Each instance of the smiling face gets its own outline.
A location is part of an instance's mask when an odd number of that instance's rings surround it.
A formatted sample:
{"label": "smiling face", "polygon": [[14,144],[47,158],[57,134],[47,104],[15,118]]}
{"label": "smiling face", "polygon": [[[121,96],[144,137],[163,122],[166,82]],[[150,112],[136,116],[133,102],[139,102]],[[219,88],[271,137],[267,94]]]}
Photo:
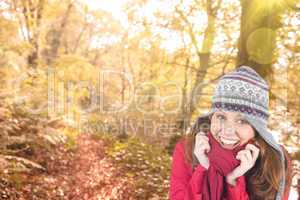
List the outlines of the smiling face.
{"label": "smiling face", "polygon": [[214,138],[220,143],[223,148],[229,149],[233,149],[238,146],[242,145],[246,143],[251,139],[255,137],[255,131],[252,127],[238,112],[220,111],[216,111],[212,116],[210,126],[210,130]]}

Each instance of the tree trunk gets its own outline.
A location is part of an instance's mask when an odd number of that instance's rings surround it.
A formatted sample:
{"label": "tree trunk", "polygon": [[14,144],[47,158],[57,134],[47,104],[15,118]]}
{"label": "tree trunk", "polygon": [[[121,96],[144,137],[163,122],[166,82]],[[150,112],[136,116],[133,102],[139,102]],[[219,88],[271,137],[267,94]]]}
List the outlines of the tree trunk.
{"label": "tree trunk", "polygon": [[188,76],[189,63],[190,61],[188,57],[186,60],[184,74],[184,84],[181,90],[182,90],[181,103],[181,117],[179,121],[179,128],[181,131],[182,136],[185,133],[187,125],[189,124],[189,120],[186,116],[187,114],[187,107],[188,103],[187,94]]}
{"label": "tree trunk", "polygon": [[39,0],[35,6],[31,1],[22,1],[22,11],[25,21],[27,31],[27,35],[28,41],[31,45],[32,49],[31,53],[28,55],[27,60],[28,66],[33,68],[36,69],[38,64],[39,54],[39,49],[40,27],[41,23],[45,4],[45,0]]}
{"label": "tree trunk", "polygon": [[257,0],[241,0],[242,13],[241,17],[240,34],[238,48],[237,67],[244,65],[250,66],[254,69],[264,78],[270,83],[273,81],[273,72],[272,65],[276,60],[276,35],[277,29],[281,27],[280,19],[281,13],[281,9],[275,7],[271,9],[271,6],[266,3],[261,3]]}
{"label": "tree trunk", "polygon": [[67,9],[62,19],[59,27],[58,28],[54,28],[50,31],[49,31],[47,35],[48,39],[48,43],[50,43],[50,49],[46,50],[46,60],[48,65],[50,65],[57,56],[59,47],[61,46],[61,39],[66,26],[72,9],[73,7],[73,1],[71,1],[68,5]]}

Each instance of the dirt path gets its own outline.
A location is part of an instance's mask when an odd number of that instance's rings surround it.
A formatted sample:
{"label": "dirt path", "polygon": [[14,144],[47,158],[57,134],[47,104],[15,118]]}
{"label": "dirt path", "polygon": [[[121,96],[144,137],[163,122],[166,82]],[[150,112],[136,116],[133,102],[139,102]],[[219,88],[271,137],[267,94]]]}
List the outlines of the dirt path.
{"label": "dirt path", "polygon": [[131,186],[133,181],[126,178],[123,178],[122,173],[115,168],[111,160],[105,156],[105,145],[103,141],[94,139],[90,136],[86,134],[82,134],[78,138],[76,151],[72,152],[68,151],[63,147],[58,147],[56,156],[52,160],[47,173],[38,173],[22,175],[22,180],[26,180],[20,184],[20,188],[17,188],[18,194],[18,198],[12,197],[8,198],[0,197],[0,199],[37,200],[46,200],[50,199],[57,200],[107,200],[120,199],[124,200],[129,199],[132,192]]}
{"label": "dirt path", "polygon": [[89,200],[112,199],[124,199],[125,195],[121,192],[128,189],[125,189],[129,186],[128,182],[124,178],[120,177],[122,175],[114,167],[111,161],[105,157],[104,150],[105,152],[103,141],[99,140],[95,141],[86,135],[82,135],[79,139],[78,144],[78,151],[75,158],[71,173],[72,177],[71,188],[67,199],[80,199]]}

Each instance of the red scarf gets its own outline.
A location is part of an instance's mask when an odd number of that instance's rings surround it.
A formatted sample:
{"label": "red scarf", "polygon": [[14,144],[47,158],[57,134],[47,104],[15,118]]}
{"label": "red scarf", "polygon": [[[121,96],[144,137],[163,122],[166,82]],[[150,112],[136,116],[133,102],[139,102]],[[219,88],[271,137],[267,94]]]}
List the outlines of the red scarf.
{"label": "red scarf", "polygon": [[211,149],[208,154],[208,157],[210,162],[210,166],[204,175],[203,184],[203,200],[222,200],[224,196],[224,185],[226,180],[225,178],[227,174],[228,174],[235,168],[240,164],[240,161],[235,158],[236,154],[241,150],[245,148],[245,147],[249,142],[241,146],[239,146],[232,150],[224,149],[219,143],[212,135],[209,131],[208,137]]}

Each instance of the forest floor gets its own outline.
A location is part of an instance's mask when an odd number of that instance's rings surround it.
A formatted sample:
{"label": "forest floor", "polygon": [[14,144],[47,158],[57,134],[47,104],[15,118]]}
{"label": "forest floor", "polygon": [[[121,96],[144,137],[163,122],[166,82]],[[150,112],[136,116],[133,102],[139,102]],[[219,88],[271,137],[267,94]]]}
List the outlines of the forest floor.
{"label": "forest floor", "polygon": [[55,150],[55,154],[51,157],[51,161],[48,165],[46,172],[37,172],[39,171],[19,174],[15,176],[15,181],[17,184],[13,186],[4,179],[0,179],[0,199],[21,200],[46,200],[50,199],[57,200],[104,200],[123,199],[121,200],[132,199],[130,196],[133,181],[127,178],[122,178],[121,172],[115,168],[111,160],[105,156],[105,149],[107,145],[103,140],[94,138],[90,135],[86,134],[80,134],[77,139],[77,145],[75,150],[68,150],[64,146],[60,146]]}

